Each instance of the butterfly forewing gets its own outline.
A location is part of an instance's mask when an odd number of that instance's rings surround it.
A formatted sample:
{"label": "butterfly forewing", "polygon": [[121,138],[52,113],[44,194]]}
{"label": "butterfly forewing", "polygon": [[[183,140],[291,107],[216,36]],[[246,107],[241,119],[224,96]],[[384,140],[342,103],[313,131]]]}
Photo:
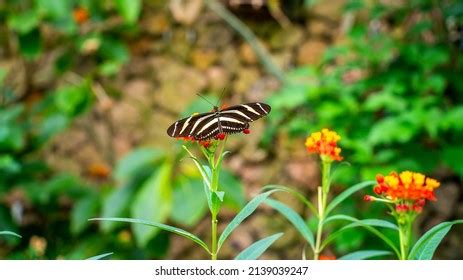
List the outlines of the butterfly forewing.
{"label": "butterfly forewing", "polygon": [[200,129],[199,126],[203,123],[209,119],[214,118],[214,113],[210,112],[211,113],[206,113],[194,115],[177,121],[170,126],[167,131],[167,134],[172,137],[189,137],[193,130],[193,134]]}
{"label": "butterfly forewing", "polygon": [[270,113],[271,107],[264,103],[248,103],[229,107],[220,111],[195,115],[189,117],[176,122],[169,127],[167,131],[168,135],[172,137],[190,137],[196,140],[204,140],[214,138],[220,133],[224,133],[228,134],[240,132],[249,127],[249,123],[258,119]]}

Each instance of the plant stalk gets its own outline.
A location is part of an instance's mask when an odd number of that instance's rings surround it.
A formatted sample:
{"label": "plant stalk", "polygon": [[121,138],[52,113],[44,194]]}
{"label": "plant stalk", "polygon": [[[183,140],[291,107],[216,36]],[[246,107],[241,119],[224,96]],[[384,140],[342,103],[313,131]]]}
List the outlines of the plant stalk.
{"label": "plant stalk", "polygon": [[331,163],[330,161],[326,161],[322,159],[322,186],[318,188],[318,214],[319,218],[318,222],[316,240],[314,254],[314,260],[318,260],[321,252],[322,237],[323,231],[323,226],[325,218],[325,211],[327,204],[327,200],[330,187],[330,175]]}
{"label": "plant stalk", "polygon": [[217,215],[214,213],[212,213],[211,224],[212,237],[211,238],[211,260],[217,260],[217,223],[218,225]]}
{"label": "plant stalk", "polygon": [[412,220],[408,217],[405,222],[402,222],[398,221],[399,229],[399,234],[400,248],[401,254],[400,259],[403,260],[407,260],[409,252],[411,239],[411,232]]}

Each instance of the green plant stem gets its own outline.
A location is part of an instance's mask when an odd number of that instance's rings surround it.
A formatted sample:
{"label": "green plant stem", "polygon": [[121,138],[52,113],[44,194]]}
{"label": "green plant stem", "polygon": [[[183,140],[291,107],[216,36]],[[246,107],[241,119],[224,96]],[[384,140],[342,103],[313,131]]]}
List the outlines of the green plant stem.
{"label": "green plant stem", "polygon": [[217,223],[218,225],[217,215],[214,213],[212,213],[211,218],[211,231],[212,235],[211,240],[211,260],[217,260]]}
{"label": "green plant stem", "polygon": [[205,5],[219,16],[242,36],[249,44],[261,62],[268,72],[275,76],[281,83],[285,82],[285,77],[282,70],[273,62],[271,57],[269,53],[261,45],[256,37],[250,29],[241,21],[234,15],[225,8],[222,4],[215,0],[206,0]]}
{"label": "green plant stem", "polygon": [[402,260],[407,260],[409,252],[411,239],[411,232],[412,220],[408,218],[405,222],[402,222],[398,221],[399,229],[399,235],[400,249],[401,253],[400,258]]}
{"label": "green plant stem", "polygon": [[322,242],[323,226],[325,218],[325,211],[327,204],[327,200],[330,187],[330,177],[331,163],[330,161],[326,161],[322,159],[322,186],[318,188],[318,217],[319,215],[317,230],[316,240],[314,254],[314,260],[318,260],[322,249]]}

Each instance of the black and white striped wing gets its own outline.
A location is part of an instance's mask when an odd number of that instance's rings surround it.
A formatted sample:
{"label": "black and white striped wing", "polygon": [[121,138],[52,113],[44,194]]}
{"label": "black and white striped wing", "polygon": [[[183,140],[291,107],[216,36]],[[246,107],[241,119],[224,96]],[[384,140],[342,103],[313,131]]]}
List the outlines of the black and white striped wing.
{"label": "black and white striped wing", "polygon": [[197,114],[177,121],[170,126],[167,130],[167,134],[172,137],[192,137],[200,130],[204,123],[209,121],[214,118],[216,113],[212,112],[208,112],[210,113]]}
{"label": "black and white striped wing", "polygon": [[241,132],[249,127],[249,123],[258,119],[270,113],[271,107],[264,103],[248,103],[245,104],[233,106],[220,111],[195,115],[183,119],[176,122],[169,127],[167,131],[167,134],[172,137],[185,137],[192,138],[196,140],[205,140],[215,138],[220,133],[228,134]]}
{"label": "black and white striped wing", "polygon": [[233,106],[220,111],[222,117],[232,118],[238,121],[243,122],[249,123],[269,114],[271,110],[271,108],[268,104],[256,102],[257,103],[250,103]]}

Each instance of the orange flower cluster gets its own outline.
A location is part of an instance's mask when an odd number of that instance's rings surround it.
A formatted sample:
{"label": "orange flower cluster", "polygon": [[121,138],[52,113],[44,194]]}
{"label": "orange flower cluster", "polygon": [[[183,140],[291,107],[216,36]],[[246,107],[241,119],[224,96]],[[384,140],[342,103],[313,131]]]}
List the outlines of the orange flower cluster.
{"label": "orange flower cluster", "polygon": [[84,8],[81,7],[77,8],[73,11],[73,15],[74,21],[78,24],[82,24],[89,20],[89,16],[90,18],[89,12]]}
{"label": "orange flower cluster", "polygon": [[[196,141],[198,142],[198,144],[206,148],[207,148],[212,144],[212,140],[195,140],[193,137],[179,137],[176,139],[182,140],[186,142],[190,142],[194,143]],[[222,133],[223,135],[223,137],[218,137],[222,135],[218,135],[217,140],[223,140],[225,138],[225,134]]]}
{"label": "orange flower cluster", "polygon": [[[423,174],[409,171],[404,171],[399,174],[395,172],[390,173],[390,175],[384,176],[380,174],[376,176],[377,185],[374,186],[373,191],[378,195],[382,196],[396,204],[396,210],[398,213],[412,210],[418,213],[421,212],[426,200],[430,200],[432,201],[437,200],[433,191],[441,185],[437,180],[427,177]],[[365,201],[374,201],[376,198],[369,196],[365,196]]]}
{"label": "orange flower cluster", "polygon": [[331,158],[331,160],[335,160],[339,161],[343,159],[340,155],[341,151],[341,148],[337,147],[337,142],[342,138],[335,132],[325,128],[320,132],[315,132],[310,135],[306,140],[305,145],[310,153],[317,153],[323,156],[327,156]]}

